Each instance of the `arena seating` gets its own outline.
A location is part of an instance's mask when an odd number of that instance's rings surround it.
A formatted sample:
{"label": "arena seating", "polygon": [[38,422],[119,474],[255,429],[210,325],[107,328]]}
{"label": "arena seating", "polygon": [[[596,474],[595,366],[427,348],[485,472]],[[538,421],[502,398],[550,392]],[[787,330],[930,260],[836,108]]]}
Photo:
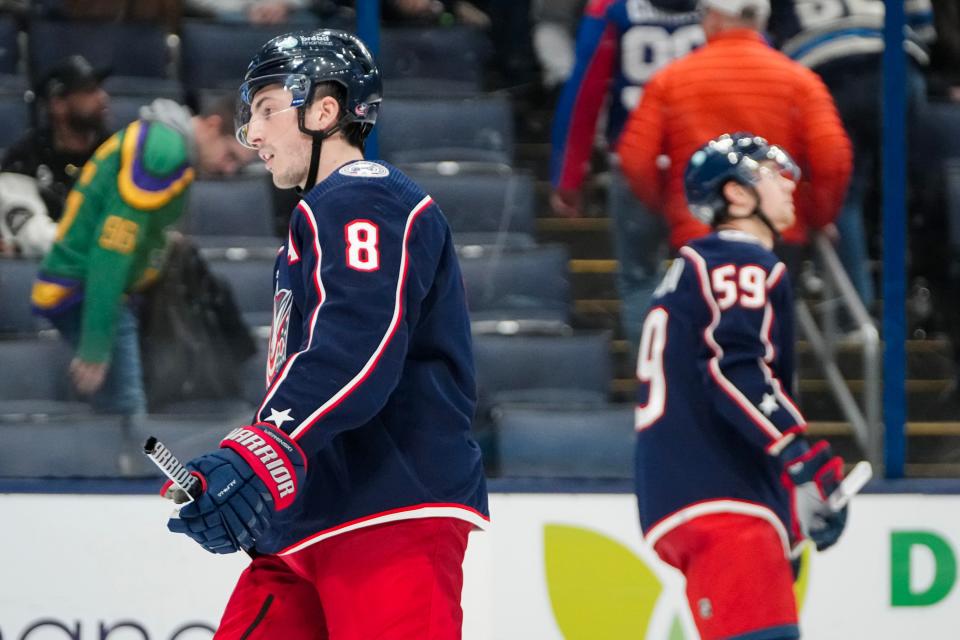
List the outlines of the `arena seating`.
{"label": "arena seating", "polygon": [[25,338],[0,340],[0,406],[0,422],[43,422],[54,418],[88,413],[87,405],[77,402],[71,392],[68,377],[68,367],[73,351],[61,341],[52,337],[46,338]]}
{"label": "arena seating", "polygon": [[506,95],[493,94],[467,98],[395,99],[383,104],[378,122],[380,151],[383,158],[395,164],[444,161],[473,161],[512,165],[514,153],[514,126],[510,100]]}
{"label": "arena seating", "polygon": [[18,27],[16,21],[10,16],[0,16],[0,74],[5,75],[16,75],[19,59],[18,32]]}
{"label": "arena seating", "polygon": [[456,26],[440,29],[406,28],[386,28],[381,33],[381,48],[379,59],[382,73],[391,97],[400,95],[420,97],[481,94],[484,69],[493,52],[487,36],[473,28]]}
{"label": "arena seating", "polygon": [[568,252],[562,245],[544,245],[538,247],[518,250],[494,248],[476,255],[461,255],[461,263],[474,330],[484,332],[503,332],[504,322],[520,331],[546,330],[554,331],[570,325],[570,292],[567,272]]}
{"label": "arena seating", "polygon": [[275,255],[248,257],[237,260],[226,256],[209,260],[209,265],[212,271],[226,280],[234,294],[235,300],[247,324],[252,327],[271,326],[273,309],[272,289]]}
{"label": "arena seating", "polygon": [[493,411],[498,441],[499,469],[502,476],[515,477],[630,478],[633,473],[633,457],[635,433],[633,426],[633,405],[594,407],[583,409],[572,409],[568,407],[520,407],[506,405]]}
{"label": "arena seating", "polygon": [[546,402],[561,404],[593,404],[607,401],[612,371],[610,352],[610,334],[604,331],[554,335],[526,335],[508,336],[483,334],[474,336],[474,349],[477,372],[478,393],[485,405]]}
{"label": "arena seating", "polygon": [[198,236],[249,236],[269,238],[273,236],[272,204],[269,177],[263,173],[226,179],[198,179],[191,188],[183,223],[185,233]]}
{"label": "arena seating", "polygon": [[129,76],[163,78],[169,77],[172,58],[166,34],[160,26],[140,23],[116,23],[34,20],[29,25],[27,52],[31,76],[37,80],[56,62],[69,55],[82,54],[96,67],[109,67],[113,76]]}
{"label": "arena seating", "polygon": [[500,170],[472,171],[463,171],[447,176],[442,169],[443,165],[434,165],[427,169],[419,167],[407,173],[438,203],[450,225],[457,244],[496,244],[499,234],[525,234],[528,246],[534,245],[535,199],[533,178],[527,173]]}
{"label": "arena seating", "polygon": [[0,133],[0,150],[5,149],[18,140],[24,130],[30,127],[30,112],[22,94],[5,95],[0,93],[0,120],[5,124]]}
{"label": "arena seating", "polygon": [[39,267],[39,261],[24,259],[0,259],[0,336],[35,336],[42,323],[31,313],[30,300],[31,289]]}

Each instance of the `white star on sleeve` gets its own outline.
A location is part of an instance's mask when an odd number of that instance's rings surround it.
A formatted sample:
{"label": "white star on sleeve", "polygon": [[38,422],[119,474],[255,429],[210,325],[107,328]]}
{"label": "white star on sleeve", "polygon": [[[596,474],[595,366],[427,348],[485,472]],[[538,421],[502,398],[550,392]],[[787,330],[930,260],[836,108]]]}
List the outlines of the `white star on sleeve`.
{"label": "white star on sleeve", "polygon": [[265,421],[274,423],[277,427],[281,427],[283,423],[295,420],[290,415],[291,409],[287,409],[283,411],[278,411],[272,408],[270,417],[266,418]]}
{"label": "white star on sleeve", "polygon": [[766,393],[763,395],[762,402],[758,405],[759,409],[768,417],[774,412],[781,408],[773,394]]}

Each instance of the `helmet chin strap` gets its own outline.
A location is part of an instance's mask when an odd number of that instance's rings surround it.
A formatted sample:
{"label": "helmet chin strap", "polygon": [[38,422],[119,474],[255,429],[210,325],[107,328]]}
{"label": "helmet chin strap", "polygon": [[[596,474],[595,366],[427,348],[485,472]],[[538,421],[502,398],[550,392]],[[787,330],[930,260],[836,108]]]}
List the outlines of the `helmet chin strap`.
{"label": "helmet chin strap", "polygon": [[339,121],[329,128],[323,131],[308,129],[305,124],[305,109],[302,107],[298,109],[298,126],[300,131],[312,137],[311,156],[306,182],[303,188],[296,187],[298,195],[309,192],[315,186],[318,172],[323,141],[335,133],[341,130],[343,121]]}
{"label": "helmet chin strap", "polygon": [[779,243],[782,239],[780,232],[776,229],[765,212],[761,208],[759,202],[750,215],[756,216],[771,232],[773,236],[774,243]]}
{"label": "helmet chin strap", "polygon": [[757,217],[770,231],[773,237],[774,243],[779,243],[782,239],[780,232],[774,226],[767,215],[762,209],[760,205],[760,199],[759,194],[753,186],[747,185],[743,185],[752,191],[755,197],[756,204],[751,212],[743,216],[739,216],[735,217],[728,214],[729,219],[746,219],[752,217]]}

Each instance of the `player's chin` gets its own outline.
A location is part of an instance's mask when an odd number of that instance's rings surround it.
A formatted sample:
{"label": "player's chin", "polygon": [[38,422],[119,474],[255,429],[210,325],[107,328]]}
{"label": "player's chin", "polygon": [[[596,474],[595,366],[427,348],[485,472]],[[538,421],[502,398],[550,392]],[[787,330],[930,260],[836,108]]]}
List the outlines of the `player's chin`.
{"label": "player's chin", "polygon": [[790,208],[782,214],[780,218],[778,226],[778,231],[782,232],[794,225],[796,221],[796,217],[793,209]]}
{"label": "player's chin", "polygon": [[271,173],[274,186],[280,189],[289,189],[298,186],[299,182],[295,181],[289,176],[279,173],[274,172],[272,169],[268,169]]}

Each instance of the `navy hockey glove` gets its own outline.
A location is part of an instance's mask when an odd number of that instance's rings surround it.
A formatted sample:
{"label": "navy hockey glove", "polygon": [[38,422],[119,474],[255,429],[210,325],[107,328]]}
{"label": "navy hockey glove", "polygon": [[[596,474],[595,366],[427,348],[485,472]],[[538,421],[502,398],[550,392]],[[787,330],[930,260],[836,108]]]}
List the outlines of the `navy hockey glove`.
{"label": "navy hockey glove", "polygon": [[840,511],[833,511],[828,504],[829,497],[839,486],[843,478],[843,463],[841,457],[833,455],[829,444],[823,439],[811,445],[803,438],[797,438],[784,449],[780,456],[783,466],[783,481],[791,495],[793,521],[800,534],[814,542],[818,551],[823,551],[837,542],[846,525],[848,508],[844,506]]}
{"label": "navy hockey glove", "polygon": [[235,429],[221,443],[221,449],[201,456],[186,464],[202,480],[204,491],[196,501],[182,507],[178,515],[168,521],[168,530],[185,534],[213,553],[231,553],[241,549],[250,550],[270,527],[275,513],[289,507],[295,500],[306,472],[306,459],[300,447],[284,433],[270,424],[260,423]]}

